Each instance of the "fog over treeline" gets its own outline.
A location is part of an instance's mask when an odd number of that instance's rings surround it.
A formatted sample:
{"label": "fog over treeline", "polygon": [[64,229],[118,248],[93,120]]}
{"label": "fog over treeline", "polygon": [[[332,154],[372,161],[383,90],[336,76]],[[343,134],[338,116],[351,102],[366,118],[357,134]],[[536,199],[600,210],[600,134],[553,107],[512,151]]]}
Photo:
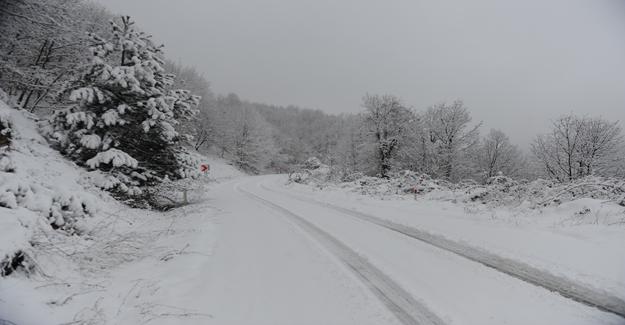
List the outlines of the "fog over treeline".
{"label": "fog over treeline", "polygon": [[[502,175],[520,179],[545,178],[567,181],[591,175],[622,176],[625,172],[621,124],[598,115],[569,113],[552,115],[545,112],[543,118],[534,123],[546,126],[542,132],[533,132],[533,125],[522,126],[532,138],[531,144],[520,147],[509,138],[508,131],[475,118],[472,105],[461,98],[438,98],[423,106],[408,101],[392,92],[363,92],[354,100],[360,108],[359,112],[338,114],[294,106],[283,106],[255,102],[233,93],[217,93],[212,89],[212,77],[181,59],[169,60],[167,56],[169,45],[165,44],[165,56],[154,48],[155,60],[162,60],[166,72],[176,75],[173,84],[162,89],[185,89],[202,98],[197,104],[198,114],[171,113],[184,122],[175,125],[176,133],[165,128],[165,134],[190,136],[180,138],[189,148],[223,157],[248,173],[292,172],[313,156],[330,166],[338,179],[352,179],[354,174],[388,177],[405,169],[454,182],[470,179],[482,182],[493,176]],[[133,25],[98,4],[77,0],[49,0],[45,4],[32,0],[10,0],[5,3],[0,22],[0,86],[16,100],[16,104],[43,117],[54,116],[54,111],[67,107],[78,98],[70,96],[71,91],[92,80],[94,52],[107,63],[127,66],[132,57],[125,60],[124,48],[120,53],[103,45],[93,47],[102,39],[118,36],[120,30],[111,29],[109,21],[117,22],[115,26],[132,26],[142,31],[142,26]],[[194,100],[185,92],[178,94],[180,102],[190,106]],[[81,154],[70,146],[66,149],[78,158]],[[161,158],[170,160],[171,153],[163,152]],[[95,93],[83,98],[94,99]],[[97,51],[107,51],[105,56]],[[140,42],[148,42],[140,36]]]}
{"label": "fog over treeline", "polygon": [[431,105],[461,98],[471,110],[474,119],[484,122],[487,127],[505,130],[513,142],[528,150],[535,134],[546,132],[552,120],[568,113],[599,116],[609,120],[625,120],[625,73],[625,45],[622,34],[625,29],[625,3],[619,0],[594,1],[590,0],[530,0],[518,2],[487,0],[414,1],[404,0],[390,2],[371,0],[354,1],[278,0],[249,1],[225,0],[209,1],[97,0],[116,12],[130,15],[160,42],[166,43],[169,58],[195,67],[206,75],[217,93],[234,92],[247,100],[284,106],[291,104],[336,113],[356,113],[360,111],[362,94],[394,94],[416,109],[425,109]]}

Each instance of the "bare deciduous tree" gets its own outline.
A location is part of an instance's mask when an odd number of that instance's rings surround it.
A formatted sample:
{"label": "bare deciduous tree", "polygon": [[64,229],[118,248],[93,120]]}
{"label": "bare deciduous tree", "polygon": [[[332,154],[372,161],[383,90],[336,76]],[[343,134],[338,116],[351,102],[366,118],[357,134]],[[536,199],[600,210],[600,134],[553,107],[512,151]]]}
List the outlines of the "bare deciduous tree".
{"label": "bare deciduous tree", "polygon": [[620,134],[621,130],[616,122],[610,122],[597,118],[581,118],[574,115],[566,115],[554,121],[551,132],[537,137],[532,145],[532,152],[541,163],[548,176],[561,181],[569,181],[597,173],[601,173],[609,164],[610,158],[615,154],[621,140]]}
{"label": "bare deciduous tree", "polygon": [[366,95],[363,99],[363,105],[366,109],[365,116],[365,124],[367,125],[369,133],[373,138],[375,149],[377,173],[380,177],[387,178],[390,170],[392,166],[391,161],[396,154],[401,140],[405,133],[407,125],[413,117],[413,114],[401,103],[400,99],[392,95]]}
{"label": "bare deciduous tree", "polygon": [[211,125],[211,115],[210,108],[214,105],[215,99],[209,83],[204,76],[194,68],[185,66],[166,59],[165,64],[166,71],[177,76],[174,83],[171,87],[172,89],[183,88],[188,89],[202,98],[198,106],[198,113],[192,119],[183,121],[175,127],[182,133],[192,137],[191,144],[196,151],[200,150],[212,139],[213,135]]}
{"label": "bare deciduous tree", "polygon": [[424,116],[424,122],[430,137],[430,141],[436,145],[438,152],[437,154],[441,171],[439,176],[452,180],[456,180],[462,177],[466,177],[469,172],[469,162],[467,158],[471,151],[475,148],[479,141],[479,131],[480,123],[471,127],[470,123],[472,119],[468,110],[459,99],[450,104],[443,103],[430,107],[426,112]]}
{"label": "bare deciduous tree", "polygon": [[579,163],[579,176],[591,175],[596,172],[602,173],[603,169],[608,167],[610,157],[616,154],[616,150],[621,142],[620,134],[621,130],[617,122],[610,122],[597,118],[587,118],[582,121],[583,130],[583,138],[578,150],[580,156]]}
{"label": "bare deciduous tree", "polygon": [[485,179],[495,176],[499,173],[512,177],[516,175],[519,170],[522,159],[521,153],[517,147],[511,144],[509,139],[502,131],[498,130],[492,129],[488,135],[483,139],[476,157],[479,169]]}
{"label": "bare deciduous tree", "polygon": [[80,68],[89,61],[89,57],[83,54],[90,42],[86,32],[95,32],[100,33],[108,28],[108,20],[113,17],[98,4],[76,0],[52,0],[48,1],[24,0],[4,0],[0,6],[0,85],[10,96],[14,96],[17,104],[32,111],[44,104],[52,105],[59,104],[61,90],[66,88],[66,84],[75,80],[81,73]]}

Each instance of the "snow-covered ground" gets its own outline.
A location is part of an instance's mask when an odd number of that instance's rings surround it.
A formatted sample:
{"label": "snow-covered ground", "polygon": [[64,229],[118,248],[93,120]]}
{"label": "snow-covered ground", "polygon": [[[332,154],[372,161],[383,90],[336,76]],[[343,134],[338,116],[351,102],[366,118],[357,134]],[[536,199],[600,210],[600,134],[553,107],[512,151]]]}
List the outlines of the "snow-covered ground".
{"label": "snow-covered ground", "polygon": [[[0,261],[7,261],[19,251],[25,256],[24,267],[0,279],[0,319],[21,325],[64,324],[123,324],[199,322],[211,316],[180,299],[188,291],[203,281],[205,265],[209,263],[215,240],[215,216],[219,211],[203,199],[204,192],[196,195],[200,202],[164,213],[128,208],[94,186],[91,181],[101,175],[83,170],[64,158],[49,146],[38,131],[36,117],[25,112],[10,109],[0,100],[0,112],[11,124],[12,142],[10,148],[0,149],[1,164],[0,175]],[[204,158],[219,175],[211,174],[213,178],[223,179],[242,174],[218,159]],[[208,189],[217,183],[208,181]]]}
{"label": "snow-covered ground", "polygon": [[[421,229],[453,239],[487,249],[503,256],[511,257],[601,288],[625,299],[625,254],[622,249],[625,245],[625,224],[608,225],[592,222],[603,213],[607,213],[625,216],[625,209],[613,203],[608,203],[593,199],[580,199],[557,206],[533,210],[515,210],[502,208],[484,211],[480,210],[473,211],[465,205],[435,200],[414,199],[410,196],[401,198],[386,199],[356,194],[347,188],[327,188],[322,190],[299,184],[292,183],[287,186],[285,193],[296,194],[319,201],[332,203],[353,210],[368,213],[392,221]],[[266,185],[278,190],[284,190],[285,178],[276,177]],[[591,212],[582,216],[577,213],[587,208]]]}
{"label": "snow-covered ground", "polygon": [[247,175],[246,174],[232,166],[226,159],[220,158],[212,156],[208,156],[203,158],[202,162],[208,163],[210,167],[209,176],[210,179],[216,181],[221,182],[244,176]]}
{"label": "snow-covered ground", "polygon": [[36,247],[31,252],[38,265],[39,273],[28,276],[16,272],[0,281],[0,317],[18,324],[139,324],[148,323],[155,324],[196,323],[210,316],[181,299],[188,290],[203,280],[203,270],[210,259],[215,231],[211,219],[214,213],[208,206],[197,206],[183,213],[179,211],[166,214],[150,213],[139,211],[119,210],[117,215],[109,215],[114,220],[102,221],[102,226],[95,231],[89,239],[75,238],[69,239],[63,238],[37,243],[48,247]]}
{"label": "snow-covered ground", "polygon": [[212,267],[205,270],[205,279],[197,289],[198,295],[205,294],[206,309],[213,317],[214,324],[399,324],[393,316],[355,276],[306,233],[274,210],[256,202],[245,196],[238,188],[248,188],[247,182],[263,179],[260,177],[238,179],[221,185],[209,194],[222,212],[219,219],[220,227]]}
{"label": "snow-covered ground", "polygon": [[[21,325],[60,324],[575,324],[624,324],[624,317],[566,297],[477,261],[357,217],[358,213],[416,229],[528,265],[591,288],[595,294],[625,299],[625,231],[623,225],[588,222],[603,207],[595,200],[579,200],[525,214],[504,209],[483,210],[443,201],[363,196],[341,188],[318,189],[300,184],[288,184],[286,175],[246,176],[221,159],[204,157],[203,162],[211,165],[210,180],[193,194],[192,204],[164,213],[125,207],[91,184],[99,175],[79,168],[54,151],[37,132],[35,116],[1,106],[4,116],[9,115],[14,130],[11,151],[3,151],[0,192],[0,255],[4,260],[19,251],[25,253],[27,270],[20,269],[0,279],[0,319]],[[623,213],[611,204],[608,213]],[[589,207],[591,214],[575,214]],[[615,311],[622,307],[617,301]]]}
{"label": "snow-covered ground", "polygon": [[[590,308],[539,287],[524,282],[465,259],[380,227],[313,204],[290,198],[286,193],[304,194],[307,188],[288,187],[284,189],[284,176],[268,176],[245,185],[258,195],[287,209],[324,229],[373,263],[417,298],[422,299],[427,306],[448,323],[477,324],[598,324],[604,322],[618,324],[623,322],[622,318]],[[328,200],[337,193],[308,192],[317,199]],[[334,202],[350,203],[347,197],[336,197]],[[622,263],[622,259],[611,262],[614,266]],[[274,190],[281,190],[285,193],[278,193]]]}
{"label": "snow-covered ground", "polygon": [[[625,226],[621,224],[610,225],[594,222],[604,214],[625,216],[625,209],[614,203],[593,199],[580,199],[557,206],[531,210],[501,208],[486,210],[471,210],[470,206],[437,200],[415,199],[410,196],[390,198],[376,197],[357,194],[348,188],[337,187],[320,190],[314,187],[293,183],[284,188],[285,177],[276,177],[265,185],[287,194],[296,194],[306,198],[329,203],[423,230],[496,253],[501,256],[512,258],[606,291],[625,300],[625,254],[622,249],[625,245]],[[581,216],[578,212],[586,210],[590,212]]]}

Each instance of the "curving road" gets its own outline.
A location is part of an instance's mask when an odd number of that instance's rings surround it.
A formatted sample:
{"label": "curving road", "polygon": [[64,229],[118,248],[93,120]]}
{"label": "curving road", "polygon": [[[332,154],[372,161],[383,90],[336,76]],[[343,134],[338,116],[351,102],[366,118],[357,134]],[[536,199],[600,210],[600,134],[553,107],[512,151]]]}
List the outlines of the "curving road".
{"label": "curving road", "polygon": [[476,247],[416,228],[400,224],[371,215],[329,203],[295,195],[270,188],[264,184],[260,184],[263,189],[291,197],[300,201],[314,204],[350,216],[372,223],[439,248],[514,277],[531,284],[536,285],[591,307],[615,314],[625,318],[625,303],[622,299],[602,290],[575,281],[560,275],[555,275],[547,270],[543,270],[517,260],[500,256],[480,248]]}
{"label": "curving road", "polygon": [[278,176],[244,177],[213,189],[214,205],[222,210],[220,236],[211,268],[207,272],[209,281],[200,288],[209,293],[206,303],[215,324],[579,324],[625,324],[625,318],[564,296],[493,267],[423,240],[418,240],[389,226],[317,201],[307,201],[294,197],[276,181]]}

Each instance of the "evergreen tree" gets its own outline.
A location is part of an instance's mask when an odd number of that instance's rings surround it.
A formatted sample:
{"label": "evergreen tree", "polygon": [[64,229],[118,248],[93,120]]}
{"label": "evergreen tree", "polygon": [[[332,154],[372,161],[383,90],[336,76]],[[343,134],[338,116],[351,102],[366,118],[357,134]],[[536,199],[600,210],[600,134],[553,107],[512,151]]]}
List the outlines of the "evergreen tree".
{"label": "evergreen tree", "polygon": [[175,129],[179,119],[190,117],[196,113],[195,107],[199,101],[199,97],[191,95],[187,90],[172,89],[174,76],[166,73],[163,67],[162,46],[155,46],[148,35],[136,30],[129,17],[122,17],[120,25],[111,21],[112,35],[109,40],[91,33],[93,58],[77,85],[67,90],[72,106],[56,112],[53,118],[55,130],[53,137],[58,141],[63,153],[75,160],[78,164],[110,172],[116,180],[111,187],[118,193],[133,194],[141,193],[140,186],[157,184],[165,179],[177,179],[187,175],[184,162],[188,157],[180,144],[181,137]]}

